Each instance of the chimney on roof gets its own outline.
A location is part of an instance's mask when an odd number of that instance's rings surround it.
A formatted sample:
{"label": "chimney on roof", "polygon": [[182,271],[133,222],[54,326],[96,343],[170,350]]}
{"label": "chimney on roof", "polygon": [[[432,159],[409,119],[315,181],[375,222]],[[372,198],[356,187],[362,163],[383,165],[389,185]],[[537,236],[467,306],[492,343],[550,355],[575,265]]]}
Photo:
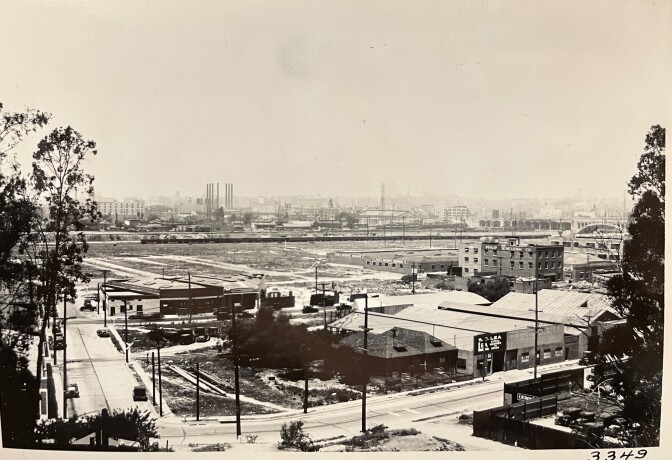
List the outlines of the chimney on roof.
{"label": "chimney on roof", "polygon": [[393,338],[396,338],[397,329],[395,326],[393,329],[392,327]]}

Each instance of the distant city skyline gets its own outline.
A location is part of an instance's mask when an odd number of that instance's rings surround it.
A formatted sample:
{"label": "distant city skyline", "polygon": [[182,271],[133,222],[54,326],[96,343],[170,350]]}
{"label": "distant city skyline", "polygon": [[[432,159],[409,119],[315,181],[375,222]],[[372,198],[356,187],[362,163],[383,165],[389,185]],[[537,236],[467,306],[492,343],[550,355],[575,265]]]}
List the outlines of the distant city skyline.
{"label": "distant city skyline", "polygon": [[580,187],[586,196],[621,196],[642,152],[645,134],[653,124],[665,124],[672,104],[669,51],[671,3],[619,1],[482,3],[374,1],[352,3],[336,1],[238,2],[7,2],[0,17],[0,38],[4,44],[0,99],[8,110],[39,108],[55,115],[51,124],[20,145],[16,153],[26,173],[37,141],[56,126],[70,125],[98,144],[99,156],[86,161],[98,194],[105,196],[139,196],[205,193],[205,183],[235,183],[235,196],[274,196],[308,194],[376,197],[383,181],[390,196],[456,195],[480,199],[544,198],[570,196]]}

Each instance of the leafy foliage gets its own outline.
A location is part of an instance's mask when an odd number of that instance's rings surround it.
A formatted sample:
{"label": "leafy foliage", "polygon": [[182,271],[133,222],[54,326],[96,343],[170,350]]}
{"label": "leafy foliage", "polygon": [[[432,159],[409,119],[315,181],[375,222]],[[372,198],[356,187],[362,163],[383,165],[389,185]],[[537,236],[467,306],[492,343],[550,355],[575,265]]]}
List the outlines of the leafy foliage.
{"label": "leafy foliage", "polygon": [[[137,441],[141,451],[151,451],[150,438],[159,437],[156,425],[156,419],[152,418],[148,410],[142,411],[137,407],[121,410],[115,410],[109,415],[108,424],[108,434],[110,438]],[[98,414],[94,415],[85,415],[78,417],[74,416],[66,420],[60,418],[40,421],[36,426],[35,431],[38,442],[42,442],[51,438],[58,445],[66,445],[95,431],[100,429],[102,416]]]}
{"label": "leafy foliage", "polygon": [[[630,182],[630,193],[638,200],[633,209],[628,227],[631,240],[625,241],[621,273],[610,280],[607,285],[613,306],[626,320],[625,327],[608,329],[600,343],[600,349],[593,360],[599,365],[597,384],[609,377],[614,391],[613,399],[620,407],[620,415],[628,421],[627,428],[619,434],[623,442],[631,446],[655,446],[659,444],[661,408],[664,319],[664,265],[665,229],[665,129],[654,125],[646,137],[645,151],[638,164],[639,170]],[[606,369],[613,366],[616,370],[615,376],[606,376]]]}
{"label": "leafy foliage", "polygon": [[279,448],[284,449],[296,449],[303,452],[319,451],[319,447],[315,446],[309,435],[304,432],[303,429],[304,422],[299,420],[300,421],[291,421],[289,423],[283,423],[281,430],[281,440],[279,444]]}
{"label": "leafy foliage", "polygon": [[[88,281],[81,264],[88,247],[82,228],[81,220],[85,217],[95,218],[97,214],[92,185],[94,178],[83,171],[83,163],[88,154],[96,155],[95,142],[86,140],[76,131],[69,126],[65,128],[57,128],[39,142],[37,150],[33,154],[31,181],[34,190],[46,204],[48,213],[33,222],[33,233],[20,247],[20,252],[28,256],[39,269],[41,288],[38,292],[46,309],[41,326],[39,350],[36,374],[39,375],[43,357],[41,353],[49,314],[55,311],[57,303],[64,299],[73,302],[76,296],[75,282],[80,281]],[[83,202],[79,202],[78,193],[84,193],[90,197]]]}
{"label": "leafy foliage", "polygon": [[3,445],[19,447],[32,444],[33,436],[33,426],[36,416],[39,386],[35,378],[27,369],[28,363],[25,355],[32,340],[32,334],[36,322],[37,306],[32,301],[31,281],[35,266],[28,261],[17,260],[14,256],[14,250],[30,232],[38,211],[36,204],[28,195],[26,182],[15,162],[7,165],[10,160],[10,152],[26,135],[39,129],[48,123],[51,115],[36,110],[28,109],[24,112],[7,112],[0,101],[0,396],[0,411],[3,427]]}
{"label": "leafy foliage", "polygon": [[468,282],[468,291],[482,296],[491,302],[495,302],[510,292],[510,284],[508,278],[504,277],[500,277],[491,283],[487,283]]}

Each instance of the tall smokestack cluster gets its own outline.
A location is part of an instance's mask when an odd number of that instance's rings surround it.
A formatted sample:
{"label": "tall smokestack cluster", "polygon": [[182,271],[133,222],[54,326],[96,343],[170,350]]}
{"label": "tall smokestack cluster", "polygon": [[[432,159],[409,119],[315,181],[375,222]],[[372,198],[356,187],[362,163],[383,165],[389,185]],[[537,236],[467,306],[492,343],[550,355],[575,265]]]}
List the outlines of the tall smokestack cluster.
{"label": "tall smokestack cluster", "polygon": [[216,188],[214,183],[206,183],[206,198],[205,203],[206,209],[206,213],[208,217],[212,217],[215,210],[219,209],[219,183],[216,184]]}
{"label": "tall smokestack cluster", "polygon": [[233,209],[233,185],[232,183],[229,183],[225,184],[225,203],[224,207],[227,209]]}

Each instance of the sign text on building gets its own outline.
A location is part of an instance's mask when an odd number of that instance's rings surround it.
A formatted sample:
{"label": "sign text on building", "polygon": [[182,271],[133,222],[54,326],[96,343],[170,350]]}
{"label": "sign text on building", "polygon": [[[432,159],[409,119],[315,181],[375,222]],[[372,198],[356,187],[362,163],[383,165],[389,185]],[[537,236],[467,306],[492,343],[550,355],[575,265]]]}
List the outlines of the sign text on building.
{"label": "sign text on building", "polygon": [[474,337],[474,349],[476,354],[485,353],[485,352],[502,351],[506,349],[506,333],[494,333],[492,334],[485,334]]}
{"label": "sign text on building", "polygon": [[513,246],[499,245],[485,244],[483,246],[484,250],[491,250],[514,251],[519,251],[534,252],[535,247]]}

